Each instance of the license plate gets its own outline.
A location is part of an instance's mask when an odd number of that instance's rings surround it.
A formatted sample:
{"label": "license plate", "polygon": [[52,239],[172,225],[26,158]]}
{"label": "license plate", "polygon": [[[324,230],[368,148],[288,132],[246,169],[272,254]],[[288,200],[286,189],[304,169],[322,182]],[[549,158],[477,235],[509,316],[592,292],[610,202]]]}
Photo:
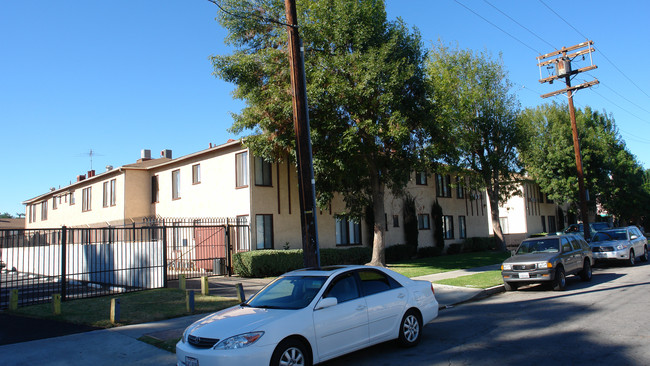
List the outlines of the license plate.
{"label": "license plate", "polygon": [[185,358],[185,365],[188,366],[199,366],[199,362],[198,359],[187,356]]}
{"label": "license plate", "polygon": [[520,273],[519,276],[519,278],[530,278],[529,273]]}

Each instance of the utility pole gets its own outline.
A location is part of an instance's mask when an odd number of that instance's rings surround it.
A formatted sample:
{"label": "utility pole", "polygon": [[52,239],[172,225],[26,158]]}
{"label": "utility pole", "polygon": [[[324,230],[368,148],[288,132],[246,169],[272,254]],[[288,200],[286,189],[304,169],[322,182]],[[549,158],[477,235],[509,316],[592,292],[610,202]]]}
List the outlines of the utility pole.
{"label": "utility pole", "polygon": [[315,185],[310,134],[304,63],[304,50],[301,43],[297,23],[297,14],[295,0],[285,0],[285,7],[289,40],[289,55],[291,70],[291,79],[294,122],[294,128],[296,139],[296,154],[299,185],[300,207],[302,235],[303,260],[305,267],[320,267],[320,260],[317,228],[315,192]]}
{"label": "utility pole", "polygon": [[[543,55],[537,57],[538,65],[540,69],[540,83],[549,82],[550,85],[556,79],[564,78],[567,87],[554,92],[541,95],[542,99],[566,92],[568,100],[575,157],[579,187],[580,205],[584,236],[585,240],[589,240],[591,232],[588,219],[586,191],[584,185],[584,178],[580,147],[579,141],[573,101],[573,92],[585,88],[590,87],[599,83],[598,79],[575,86],[571,86],[571,77],[585,71],[593,70],[598,67],[592,63],[590,66],[572,70],[571,65],[571,61],[580,55],[584,60],[584,55],[589,54],[591,62],[591,53],[596,50],[592,47],[593,41],[589,40],[580,44],[568,47]],[[548,68],[555,68],[555,74],[546,78],[541,78],[541,69],[544,65]],[[555,56],[555,58],[547,61],[542,60]],[[577,52],[569,53],[573,51]]]}

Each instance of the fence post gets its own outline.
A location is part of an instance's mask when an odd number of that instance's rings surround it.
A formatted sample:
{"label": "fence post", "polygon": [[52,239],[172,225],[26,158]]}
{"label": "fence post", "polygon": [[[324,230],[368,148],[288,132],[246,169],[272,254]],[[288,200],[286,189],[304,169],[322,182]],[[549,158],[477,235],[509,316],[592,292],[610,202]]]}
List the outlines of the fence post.
{"label": "fence post", "polygon": [[[163,221],[162,232],[162,246],[163,254],[162,252],[163,258],[163,288],[167,288],[168,286],[168,274],[167,253],[167,246],[166,229]],[[155,231],[157,228],[152,226]]]}
{"label": "fence post", "polygon": [[61,286],[61,301],[65,301],[67,296],[67,271],[66,273],[67,265],[67,246],[68,242],[67,237],[67,227],[62,225],[61,231],[62,229],[61,258],[61,280],[60,278]]}
{"label": "fence post", "polygon": [[178,279],[179,283],[179,288],[184,291],[186,290],[186,281],[185,274],[180,274]]}
{"label": "fence post", "polygon": [[242,283],[238,283],[236,284],[236,288],[237,296],[239,301],[242,302],[246,301],[246,298]]}
{"label": "fence post", "polygon": [[231,250],[230,231],[229,219],[226,219],[225,241],[226,247],[226,262],[225,264],[227,268],[227,272],[228,276],[232,276]]}
{"label": "fence post", "polygon": [[12,289],[10,294],[9,309],[9,310],[14,311],[16,311],[18,307],[18,289]]}

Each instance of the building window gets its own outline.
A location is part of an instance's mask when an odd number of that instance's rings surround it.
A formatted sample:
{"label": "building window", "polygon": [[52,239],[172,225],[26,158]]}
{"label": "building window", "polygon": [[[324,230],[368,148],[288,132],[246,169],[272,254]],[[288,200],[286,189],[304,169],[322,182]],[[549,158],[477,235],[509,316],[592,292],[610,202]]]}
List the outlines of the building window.
{"label": "building window", "polygon": [[426,172],[420,171],[421,172],[416,172],[416,185],[427,185],[427,176]]}
{"label": "building window", "polygon": [[92,189],[92,187],[87,187],[89,188],[84,188],[82,191],[82,212],[90,211],[91,209]]}
{"label": "building window", "polygon": [[53,197],[53,210],[56,210],[58,208],[58,204],[57,200],[61,201],[60,200],[60,197]]}
{"label": "building window", "polygon": [[460,216],[458,217],[459,221],[459,237],[460,239],[464,239],[467,238],[466,229],[466,217],[464,216]]}
{"label": "building window", "polygon": [[399,215],[393,215],[393,227],[399,227]]}
{"label": "building window", "polygon": [[236,188],[248,187],[248,152],[243,152],[235,155],[236,163]]}
{"label": "building window", "polygon": [[243,215],[241,216],[237,216],[236,220],[236,235],[235,252],[250,251],[250,241],[248,219],[248,215]]}
{"label": "building window", "polygon": [[439,197],[451,197],[450,180],[451,182],[450,175],[446,175],[436,174],[436,196]]}
{"label": "building window", "polygon": [[453,216],[445,215],[443,215],[443,235],[444,239],[453,239],[454,237]]}
{"label": "building window", "polygon": [[336,219],[336,245],[354,245],[361,244],[361,232],[360,223],[354,221],[350,219],[344,217],[340,217]]}
{"label": "building window", "polygon": [[255,184],[259,186],[272,186],[272,175],[271,170],[272,164],[259,157],[255,157]]}
{"label": "building window", "polygon": [[261,215],[256,215],[256,235],[257,249],[273,249],[273,216],[269,214],[263,214]]}
{"label": "building window", "polygon": [[418,214],[418,229],[421,230],[429,230],[430,228],[429,214]]}
{"label": "building window", "polygon": [[35,208],[34,205],[29,205],[28,208],[28,219],[29,223],[35,222],[36,220]]}
{"label": "building window", "polygon": [[151,203],[155,203],[159,202],[159,187],[158,176],[156,175],[157,176],[152,176],[151,183]]}
{"label": "building window", "polygon": [[103,207],[108,207],[109,203],[109,182],[104,182],[103,185]]}
{"label": "building window", "polygon": [[175,199],[180,199],[180,170],[175,170],[173,171],[172,172],[172,199],[177,200]]}
{"label": "building window", "polygon": [[76,202],[74,191],[70,192],[70,205],[74,205]]}
{"label": "building window", "polygon": [[116,204],[116,179],[112,179],[110,182],[110,204],[111,206],[115,206]]}
{"label": "building window", "polygon": [[555,216],[548,216],[548,221],[549,233],[555,233],[557,230],[555,218]]}
{"label": "building window", "polygon": [[465,197],[465,190],[464,183],[464,179],[458,176],[456,176],[456,184],[457,198],[459,198],[460,199]]}
{"label": "building window", "polygon": [[43,221],[47,220],[48,214],[48,201],[45,201],[41,203],[41,220]]}
{"label": "building window", "polygon": [[200,165],[201,164],[197,164],[192,166],[192,183],[194,184],[198,184],[201,182]]}

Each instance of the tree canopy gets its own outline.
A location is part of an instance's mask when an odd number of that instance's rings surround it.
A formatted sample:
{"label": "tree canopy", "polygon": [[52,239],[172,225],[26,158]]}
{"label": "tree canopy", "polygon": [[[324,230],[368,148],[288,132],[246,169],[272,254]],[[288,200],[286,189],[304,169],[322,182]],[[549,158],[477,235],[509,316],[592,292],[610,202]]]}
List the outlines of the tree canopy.
{"label": "tree canopy", "polygon": [[[422,126],[433,120],[424,82],[424,65],[425,53],[418,30],[409,30],[402,20],[388,21],[382,0],[332,0],[298,2],[298,23],[305,50],[305,67],[317,200],[323,206],[331,200],[335,192],[342,194],[348,210],[339,213],[359,220],[367,208],[371,206],[375,217],[384,217],[384,188],[397,192],[405,186],[420,156],[419,149],[422,144]],[[234,17],[222,12],[218,20],[230,32],[227,41],[237,48],[232,55],[219,55],[212,58],[216,75],[236,84],[234,96],[247,102],[240,114],[235,114],[231,131],[238,133],[250,132],[245,142],[255,154],[272,161],[278,161],[294,154],[294,138],[286,31],[275,24],[260,22],[259,18]],[[283,19],[283,1],[254,1],[226,0],[222,5],[238,14],[254,13],[265,18]],[[373,264],[384,264],[383,220],[375,220]]]}
{"label": "tree canopy", "polygon": [[501,59],[495,60],[487,53],[475,53],[469,50],[451,49],[440,42],[429,54],[427,61],[427,72],[429,87],[440,124],[447,127],[450,144],[454,149],[446,154],[448,163],[458,169],[476,173],[475,185],[486,188],[491,207],[491,218],[495,236],[499,239],[501,247],[505,249],[504,239],[500,226],[498,209],[499,203],[513,192],[515,187],[515,175],[519,170],[519,163],[517,154],[518,136],[516,125],[516,118],[519,111],[519,104],[515,96],[511,91],[512,87]]}

